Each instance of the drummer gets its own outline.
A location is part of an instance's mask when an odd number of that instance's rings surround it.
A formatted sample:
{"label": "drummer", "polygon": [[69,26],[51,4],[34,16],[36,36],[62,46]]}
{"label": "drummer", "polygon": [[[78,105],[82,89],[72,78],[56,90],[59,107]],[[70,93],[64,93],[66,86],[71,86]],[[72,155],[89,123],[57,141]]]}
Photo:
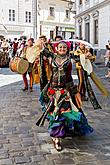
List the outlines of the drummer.
{"label": "drummer", "polygon": [[[26,73],[23,74],[23,76],[24,86],[23,91],[27,91],[28,90],[28,86],[27,73],[29,74],[30,84],[30,92],[34,91],[33,90],[33,82],[32,71],[33,63],[29,63],[29,67]],[[34,40],[35,39],[32,38],[28,39],[27,44],[27,45],[28,46],[24,47],[23,52],[21,56],[25,59],[28,60],[27,55],[28,52],[31,48],[33,46]]]}

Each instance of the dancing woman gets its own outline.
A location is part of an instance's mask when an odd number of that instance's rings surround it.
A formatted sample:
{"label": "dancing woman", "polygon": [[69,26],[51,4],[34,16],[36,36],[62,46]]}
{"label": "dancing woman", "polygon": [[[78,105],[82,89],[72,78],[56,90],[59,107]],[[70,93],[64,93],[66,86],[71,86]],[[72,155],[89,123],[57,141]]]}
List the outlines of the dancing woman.
{"label": "dancing woman", "polygon": [[[92,127],[88,124],[87,120],[81,108],[81,98],[79,92],[78,94],[77,86],[74,84],[71,73],[72,69],[72,65],[71,60],[68,54],[68,44],[62,41],[58,43],[57,48],[57,54],[53,56],[49,57],[51,62],[52,74],[51,78],[49,82],[44,88],[41,93],[40,100],[43,107],[43,112],[45,113],[49,123],[48,129],[49,133],[52,138],[55,147],[57,151],[61,151],[62,149],[61,142],[61,138],[67,137],[66,136],[70,129],[72,129],[75,134],[80,135],[84,135],[93,131]],[[38,120],[36,124],[37,125],[42,125]],[[43,116],[41,117],[44,117],[44,113]]]}

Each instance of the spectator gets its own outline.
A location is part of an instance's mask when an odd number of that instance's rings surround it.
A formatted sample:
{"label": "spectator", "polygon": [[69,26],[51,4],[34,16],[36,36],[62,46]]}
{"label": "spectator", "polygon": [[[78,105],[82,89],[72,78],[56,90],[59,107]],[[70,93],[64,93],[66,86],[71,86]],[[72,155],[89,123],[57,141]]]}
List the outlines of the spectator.
{"label": "spectator", "polygon": [[19,41],[18,43],[17,38],[14,38],[13,45],[12,43],[13,53],[13,58],[15,56],[18,48],[18,45]]}
{"label": "spectator", "polygon": [[106,53],[104,57],[105,59],[105,66],[107,66],[108,70],[108,74],[104,76],[106,77],[110,77],[110,44],[109,42],[107,46],[106,44]]}
{"label": "spectator", "polygon": [[59,35],[55,37],[55,41],[58,41],[63,40],[62,36]]}

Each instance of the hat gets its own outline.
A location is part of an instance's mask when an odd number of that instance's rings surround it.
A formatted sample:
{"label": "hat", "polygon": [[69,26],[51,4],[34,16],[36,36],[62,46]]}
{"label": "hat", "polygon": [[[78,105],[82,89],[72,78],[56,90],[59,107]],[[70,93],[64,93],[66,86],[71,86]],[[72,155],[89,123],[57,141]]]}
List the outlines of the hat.
{"label": "hat", "polygon": [[59,42],[57,46],[58,48],[58,45],[62,43],[63,45],[63,43],[68,46],[67,47],[69,50],[71,46],[71,43],[68,41],[63,41],[63,40]]}
{"label": "hat", "polygon": [[28,41],[30,41],[34,42],[34,39],[33,38],[29,38]]}
{"label": "hat", "polygon": [[46,41],[47,41],[47,37],[45,35],[41,35],[40,37],[39,35],[39,39],[44,38],[45,40]]}
{"label": "hat", "polygon": [[71,46],[71,43],[68,41],[62,41],[64,40],[57,42],[53,44],[54,51],[54,53],[57,47],[58,49],[58,45],[62,43],[63,44],[64,43],[67,47],[69,50]]}
{"label": "hat", "polygon": [[53,45],[53,52],[56,53],[57,53],[57,51],[58,45],[62,43],[63,45],[63,43],[67,45],[67,49],[69,50],[71,46],[71,43],[68,41],[66,41],[62,40],[58,42],[54,42]]}

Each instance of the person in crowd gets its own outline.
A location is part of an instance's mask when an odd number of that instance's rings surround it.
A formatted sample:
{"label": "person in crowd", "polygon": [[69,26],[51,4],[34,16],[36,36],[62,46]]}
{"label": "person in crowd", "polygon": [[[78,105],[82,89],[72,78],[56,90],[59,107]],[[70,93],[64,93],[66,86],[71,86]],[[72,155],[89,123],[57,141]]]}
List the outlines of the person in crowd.
{"label": "person in crowd", "polygon": [[[77,42],[75,42],[75,46],[74,49],[77,50],[79,46],[79,43]],[[77,36],[75,39],[79,39]]]}
{"label": "person in crowd", "polygon": [[63,40],[63,37],[59,35],[58,34],[55,38],[55,41],[58,41]]}
{"label": "person in crowd", "polygon": [[9,41],[9,62],[10,60],[11,59],[13,55],[13,51],[12,44],[13,44],[10,38]]}
{"label": "person in crowd", "polygon": [[2,44],[2,39],[0,39],[0,49]]}
{"label": "person in crowd", "polygon": [[1,48],[0,52],[1,50],[0,57],[0,66],[3,67],[8,66],[9,62],[9,46],[8,39],[3,38],[2,41]]}
{"label": "person in crowd", "polygon": [[[24,87],[23,90],[24,91],[28,90],[28,86],[27,73],[29,74],[30,82],[30,92],[34,91],[33,90],[33,80],[32,73],[33,63],[30,63],[29,61],[29,67],[27,72],[23,74]],[[30,50],[33,45],[34,38],[33,40],[33,38],[29,38],[31,39],[28,39],[27,44],[28,45],[24,47],[21,57],[22,57],[27,60],[29,59],[28,55],[28,51],[30,51]]]}
{"label": "person in crowd", "polygon": [[2,47],[3,51],[7,53],[9,48],[9,44],[7,39],[3,38],[2,44],[1,45],[1,49]]}
{"label": "person in crowd", "polygon": [[18,42],[17,38],[14,38],[13,45],[12,43],[13,53],[13,57],[16,55],[18,47],[19,42]]}
{"label": "person in crowd", "polygon": [[[78,50],[74,52],[73,59],[74,59],[76,63],[76,67],[79,81],[78,88],[78,90],[81,95],[81,96],[82,101],[87,101],[88,99],[89,98],[90,101],[94,109],[101,109],[101,107],[96,98],[90,82],[89,80],[89,76],[90,77],[100,91],[104,96],[108,96],[109,94],[109,93],[100,80],[96,75],[93,70],[93,68],[92,64],[95,60],[96,58],[94,54],[91,54],[94,52],[90,49],[86,48],[84,44],[80,42],[80,46]],[[89,97],[87,99],[86,93],[88,96]]]}
{"label": "person in crowd", "polygon": [[63,37],[59,35],[58,34],[55,38],[55,43],[53,45],[53,52],[56,53],[57,53],[57,42],[61,41],[62,39],[63,41]]}
{"label": "person in crowd", "polygon": [[[39,45],[39,44],[41,45],[40,48],[41,46],[39,56],[40,57],[36,58],[36,59],[34,67],[34,71],[40,75],[40,89],[42,90],[46,84],[47,84],[50,79],[51,75],[51,69],[50,69],[51,67],[49,63],[49,58],[48,60],[45,56],[44,58],[43,51],[41,51],[45,48],[50,51],[52,52],[52,48],[51,46],[47,41],[47,40],[46,36],[42,35],[38,38],[40,39],[35,43],[35,45]],[[40,70],[40,74],[39,71],[39,69]],[[40,69],[39,68],[40,65]],[[35,75],[36,77],[36,74]]]}
{"label": "person in crowd", "polygon": [[17,55],[20,56],[21,56],[23,50],[26,45],[26,43],[24,39],[19,39],[19,42],[17,51]]}
{"label": "person in crowd", "polygon": [[51,52],[47,53],[47,49],[45,50],[44,48],[43,53],[43,55],[47,58],[51,58],[52,74],[50,81],[49,81],[43,89],[40,96],[40,100],[43,107],[43,114],[36,124],[37,126],[41,126],[44,124],[45,118],[47,118],[49,123],[48,130],[54,144],[54,146],[57,151],[61,151],[62,149],[61,139],[67,136],[71,129],[73,132],[73,134],[81,135],[85,135],[92,132],[93,128],[89,125],[87,119],[84,114],[81,107],[82,107],[81,95],[76,85],[74,84],[71,73],[72,69],[72,65],[71,60],[69,57],[68,51],[70,47],[70,45],[66,42],[62,41],[57,43],[57,54],[51,54]]}
{"label": "person in crowd", "polygon": [[110,77],[110,45],[109,41],[107,46],[106,44],[106,54],[104,55],[105,61],[105,66],[107,66],[107,71],[108,69],[107,73],[108,72],[105,76],[106,77]]}
{"label": "person in crowd", "polygon": [[82,101],[86,101],[88,100],[87,93],[88,95],[90,100],[95,110],[96,109],[100,109],[101,107],[98,102],[92,89],[92,87],[89,81],[88,75],[90,75],[93,71],[92,66],[92,62],[94,62],[96,58],[91,49],[84,47],[86,46],[82,43],[80,43],[79,48],[79,49],[74,52],[74,55],[75,59],[74,57],[76,64],[76,68],[79,81],[78,88],[78,90],[81,95]]}

